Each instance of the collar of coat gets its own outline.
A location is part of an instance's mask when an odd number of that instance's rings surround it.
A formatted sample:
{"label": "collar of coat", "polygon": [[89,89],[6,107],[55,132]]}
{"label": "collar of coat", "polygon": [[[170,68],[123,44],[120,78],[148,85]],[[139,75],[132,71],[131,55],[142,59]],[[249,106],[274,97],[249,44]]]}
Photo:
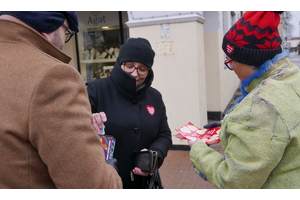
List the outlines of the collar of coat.
{"label": "collar of coat", "polygon": [[71,57],[66,54],[51,43],[48,39],[43,36],[37,31],[29,26],[25,24],[13,21],[12,20],[0,19],[0,25],[1,29],[0,33],[0,37],[2,41],[10,42],[23,45],[28,45],[44,53],[48,56],[50,56],[65,63],[69,63],[71,59]]}
{"label": "collar of coat", "polygon": [[152,69],[150,71],[142,86],[141,87],[137,89],[136,86],[136,82],[134,77],[127,73],[123,71],[123,70],[117,60],[114,66],[109,77],[111,80],[115,89],[120,93],[128,98],[141,98],[146,91],[151,85],[154,78],[154,75]]}
{"label": "collar of coat", "polygon": [[266,74],[266,73],[274,64],[283,59],[290,56],[289,52],[286,50],[282,50],[282,52],[281,53],[276,55],[273,59],[267,61],[261,65],[258,71],[251,76],[241,82],[241,88],[242,96],[238,98],[234,104],[226,113],[227,114],[235,105],[243,100],[245,96],[247,96],[249,92],[246,91],[249,87],[250,84],[253,80],[258,79],[264,75]]}

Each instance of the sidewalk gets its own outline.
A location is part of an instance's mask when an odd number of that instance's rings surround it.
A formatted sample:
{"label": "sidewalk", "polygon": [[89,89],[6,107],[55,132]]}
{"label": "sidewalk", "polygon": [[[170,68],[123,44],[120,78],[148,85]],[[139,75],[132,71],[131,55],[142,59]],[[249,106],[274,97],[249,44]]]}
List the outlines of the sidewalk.
{"label": "sidewalk", "polygon": [[[217,189],[213,185],[208,182],[203,180],[200,176],[196,174],[192,165],[190,161],[189,151],[176,150],[170,150],[166,158],[165,159],[163,164],[159,170],[162,182],[164,189]],[[212,148],[223,154],[223,149],[220,143],[216,144],[209,146]]]}

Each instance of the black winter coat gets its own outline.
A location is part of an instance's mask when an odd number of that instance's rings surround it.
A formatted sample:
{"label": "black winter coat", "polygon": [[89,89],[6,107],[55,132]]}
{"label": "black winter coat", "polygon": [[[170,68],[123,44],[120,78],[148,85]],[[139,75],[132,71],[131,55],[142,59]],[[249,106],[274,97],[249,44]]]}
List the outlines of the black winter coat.
{"label": "black winter coat", "polygon": [[[118,170],[123,182],[123,188],[137,188],[141,187],[141,181],[146,177],[135,176],[135,181],[131,182],[130,173],[133,170],[131,156],[132,152],[139,151],[145,148],[157,151],[159,158],[159,165],[160,167],[172,144],[171,136],[171,132],[167,122],[166,109],[160,92],[150,86],[153,80],[153,73],[151,69],[142,88],[137,91],[136,88],[135,78],[123,71],[117,62],[109,77],[91,82],[87,88],[90,102],[93,113],[105,112],[107,117],[107,122],[104,123],[105,127],[105,134],[112,135],[116,138],[116,143],[114,156],[118,161]],[[154,108],[154,113],[151,112],[151,108]]]}

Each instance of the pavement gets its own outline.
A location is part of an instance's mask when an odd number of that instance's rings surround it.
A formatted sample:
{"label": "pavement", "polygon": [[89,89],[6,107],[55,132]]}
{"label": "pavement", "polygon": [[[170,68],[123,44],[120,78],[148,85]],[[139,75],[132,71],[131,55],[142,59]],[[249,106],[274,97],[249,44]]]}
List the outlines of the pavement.
{"label": "pavement", "polygon": [[[162,182],[164,189],[215,189],[217,188],[207,181],[203,180],[199,175],[195,173],[194,169],[190,161],[189,150],[170,150],[162,165],[159,170]],[[290,52],[290,61],[300,67],[300,55],[296,52]],[[224,152],[221,144],[220,143],[209,146],[224,155]]]}
{"label": "pavement", "polygon": [[[163,165],[160,167],[159,171],[164,189],[215,189],[217,188],[207,181],[203,180],[195,171],[190,161],[189,150],[170,150],[167,156],[164,161]],[[223,149],[220,143],[210,145],[210,147],[223,154]]]}
{"label": "pavement", "polygon": [[300,67],[300,54],[299,56],[297,52],[290,52],[290,61],[299,67]]}

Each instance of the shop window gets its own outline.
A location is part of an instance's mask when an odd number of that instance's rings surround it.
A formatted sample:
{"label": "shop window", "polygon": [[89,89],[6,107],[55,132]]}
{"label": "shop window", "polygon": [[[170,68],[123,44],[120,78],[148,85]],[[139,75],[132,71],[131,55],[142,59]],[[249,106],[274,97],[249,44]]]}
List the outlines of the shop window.
{"label": "shop window", "polygon": [[[127,12],[122,12],[122,16],[121,20],[120,17],[119,12],[100,11],[102,12],[77,12],[79,20],[79,33],[77,34],[78,58],[78,62],[79,70],[87,86],[91,81],[98,79],[104,78],[109,76],[118,56],[120,47],[124,40],[128,39],[128,28],[123,23],[127,21]],[[122,22],[120,26],[120,21]]]}

